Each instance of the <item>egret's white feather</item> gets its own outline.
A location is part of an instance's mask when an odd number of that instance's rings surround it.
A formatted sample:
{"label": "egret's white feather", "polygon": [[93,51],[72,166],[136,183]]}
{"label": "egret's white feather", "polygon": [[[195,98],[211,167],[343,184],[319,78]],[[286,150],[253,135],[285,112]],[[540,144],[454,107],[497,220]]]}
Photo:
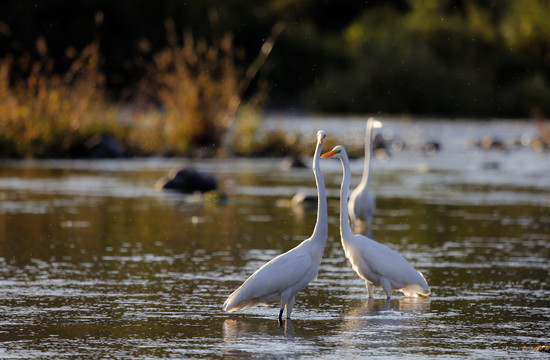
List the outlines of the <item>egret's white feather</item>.
{"label": "egret's white feather", "polygon": [[286,305],[286,317],[290,318],[295,299],[295,295],[316,278],[328,236],[328,221],[326,197],[324,182],[320,169],[319,162],[321,151],[326,135],[324,131],[318,131],[317,136],[317,144],[313,160],[313,167],[318,193],[318,204],[317,221],[312,236],[308,239],[304,240],[301,244],[285,253],[278,256],[264,265],[256,271],[236,290],[232,293],[224,303],[223,307],[225,311],[231,312],[239,309],[244,310],[255,305],[267,305],[280,302],[281,306],[279,314],[279,321]]}
{"label": "egret's white feather", "polygon": [[229,312],[250,307],[254,305],[269,305],[280,301],[281,293],[286,289],[296,286],[303,282],[306,275],[311,266],[312,260],[310,254],[295,250],[302,250],[297,247],[273,259],[254,272],[240,287],[231,294],[224,304],[223,309]]}
{"label": "egret's white feather", "polygon": [[356,273],[367,282],[368,295],[372,297],[372,292],[368,290],[371,286],[384,288],[387,298],[391,297],[391,290],[400,290],[407,296],[414,296],[418,294],[429,295],[430,291],[425,278],[401,255],[388,247],[360,234],[352,234],[348,217],[348,204],[347,197],[351,175],[349,161],[345,149],[341,146],[337,146],[332,150],[321,157],[335,157],[341,159],[343,170],[340,199],[340,225],[341,241],[347,257]]}
{"label": "egret's white feather", "polygon": [[352,222],[360,229],[367,228],[371,229],[373,219],[376,209],[376,204],[374,195],[368,190],[371,163],[372,137],[374,127],[380,127],[382,123],[370,117],[367,121],[365,135],[365,143],[364,147],[365,151],[364,164],[363,172],[361,181],[355,189],[351,193],[348,204],[348,211]]}

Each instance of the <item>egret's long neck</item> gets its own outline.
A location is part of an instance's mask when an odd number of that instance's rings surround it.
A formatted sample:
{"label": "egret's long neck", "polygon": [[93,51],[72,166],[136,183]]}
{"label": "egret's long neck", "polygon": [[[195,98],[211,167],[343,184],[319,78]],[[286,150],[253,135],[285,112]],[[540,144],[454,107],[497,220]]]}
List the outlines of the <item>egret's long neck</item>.
{"label": "egret's long neck", "polygon": [[349,161],[347,156],[343,156],[341,160],[343,168],[343,178],[341,186],[340,199],[340,232],[342,239],[349,238],[352,234],[349,222],[348,205],[348,194],[350,181],[351,177]]}
{"label": "egret's long neck", "polygon": [[313,163],[313,170],[316,182],[318,195],[318,204],[317,219],[312,238],[322,244],[323,251],[327,240],[328,234],[328,226],[327,203],[324,179],[320,169],[320,157],[322,144],[318,143],[314,156]]}
{"label": "egret's long neck", "polygon": [[365,136],[365,150],[364,165],[362,178],[359,186],[364,187],[368,187],[369,176],[371,159],[372,139],[372,133],[373,123],[372,119],[367,121]]}

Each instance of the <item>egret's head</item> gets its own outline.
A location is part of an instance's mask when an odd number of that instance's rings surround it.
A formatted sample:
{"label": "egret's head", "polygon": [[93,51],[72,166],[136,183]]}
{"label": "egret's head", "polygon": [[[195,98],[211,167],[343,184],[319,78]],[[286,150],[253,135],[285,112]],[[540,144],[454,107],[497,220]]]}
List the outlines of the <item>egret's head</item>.
{"label": "egret's head", "polygon": [[372,128],[381,128],[383,124],[382,123],[382,122],[373,118],[369,118],[368,121],[372,123]]}
{"label": "egret's head", "polygon": [[317,138],[318,144],[323,144],[326,138],[326,132],[323,130],[319,130],[317,133]]}
{"label": "egret's head", "polygon": [[321,155],[321,158],[338,158],[340,159],[346,156],[346,152],[343,146],[339,145],[335,147],[330,151]]}

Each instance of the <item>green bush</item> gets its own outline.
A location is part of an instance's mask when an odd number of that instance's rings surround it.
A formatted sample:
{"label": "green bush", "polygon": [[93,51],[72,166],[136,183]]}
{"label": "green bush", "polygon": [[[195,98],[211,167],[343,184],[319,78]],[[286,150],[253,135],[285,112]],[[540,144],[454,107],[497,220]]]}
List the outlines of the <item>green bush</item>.
{"label": "green bush", "polygon": [[[550,36],[550,28],[546,21],[540,22],[543,12],[537,13],[531,1],[520,13],[524,20],[518,20],[511,15],[518,9],[512,3],[494,16],[485,8],[480,8],[474,1],[466,2],[463,10],[449,10],[444,3],[421,3],[411,2],[411,9],[405,12],[397,11],[391,7],[380,7],[364,13],[344,31],[344,35],[351,59],[349,67],[329,70],[304,96],[304,104],[311,110],[328,112],[435,114],[440,115],[485,116],[523,116],[529,113],[532,107],[538,105],[550,112],[550,85],[546,77],[547,65],[537,59],[550,56]],[[533,35],[520,40],[512,34],[520,33],[523,26]]]}

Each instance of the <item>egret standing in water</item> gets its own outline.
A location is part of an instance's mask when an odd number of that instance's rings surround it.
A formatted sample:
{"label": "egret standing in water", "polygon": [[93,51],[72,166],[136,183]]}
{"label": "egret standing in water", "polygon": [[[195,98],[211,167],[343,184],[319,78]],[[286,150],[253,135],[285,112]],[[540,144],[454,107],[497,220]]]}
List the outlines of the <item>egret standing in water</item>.
{"label": "egret standing in water", "polygon": [[348,194],[351,175],[348,156],[343,146],[336,146],[334,149],[322,155],[322,159],[332,157],[340,159],[343,167],[343,177],[340,196],[340,231],[342,244],[347,258],[358,275],[365,280],[368,296],[373,297],[374,287],[382,287],[388,299],[391,299],[391,290],[399,290],[407,296],[415,297],[419,294],[427,296],[431,293],[426,281],[422,274],[415,269],[412,265],[397,252],[363,235],[354,235],[351,231],[348,216]]}
{"label": "egret standing in water", "polygon": [[369,234],[372,233],[372,223],[376,207],[375,198],[368,190],[369,177],[371,160],[372,140],[373,128],[380,128],[383,124],[373,118],[369,118],[366,125],[365,140],[365,153],[363,173],[361,181],[357,187],[352,191],[349,200],[348,208],[350,217],[357,230],[362,233],[365,229],[369,229]]}
{"label": "egret standing in water", "polygon": [[322,130],[317,133],[317,143],[312,166],[318,190],[318,210],[316,224],[312,236],[305,240],[301,244],[285,253],[276,257],[264,265],[255,272],[236,290],[230,295],[223,305],[224,310],[230,312],[240,309],[244,310],[255,305],[262,305],[266,306],[280,301],[279,323],[282,324],[282,316],[286,305],[286,318],[290,319],[295,299],[295,295],[316,278],[327,240],[328,232],[328,220],[326,195],[324,181],[319,165],[322,146],[327,135]]}

